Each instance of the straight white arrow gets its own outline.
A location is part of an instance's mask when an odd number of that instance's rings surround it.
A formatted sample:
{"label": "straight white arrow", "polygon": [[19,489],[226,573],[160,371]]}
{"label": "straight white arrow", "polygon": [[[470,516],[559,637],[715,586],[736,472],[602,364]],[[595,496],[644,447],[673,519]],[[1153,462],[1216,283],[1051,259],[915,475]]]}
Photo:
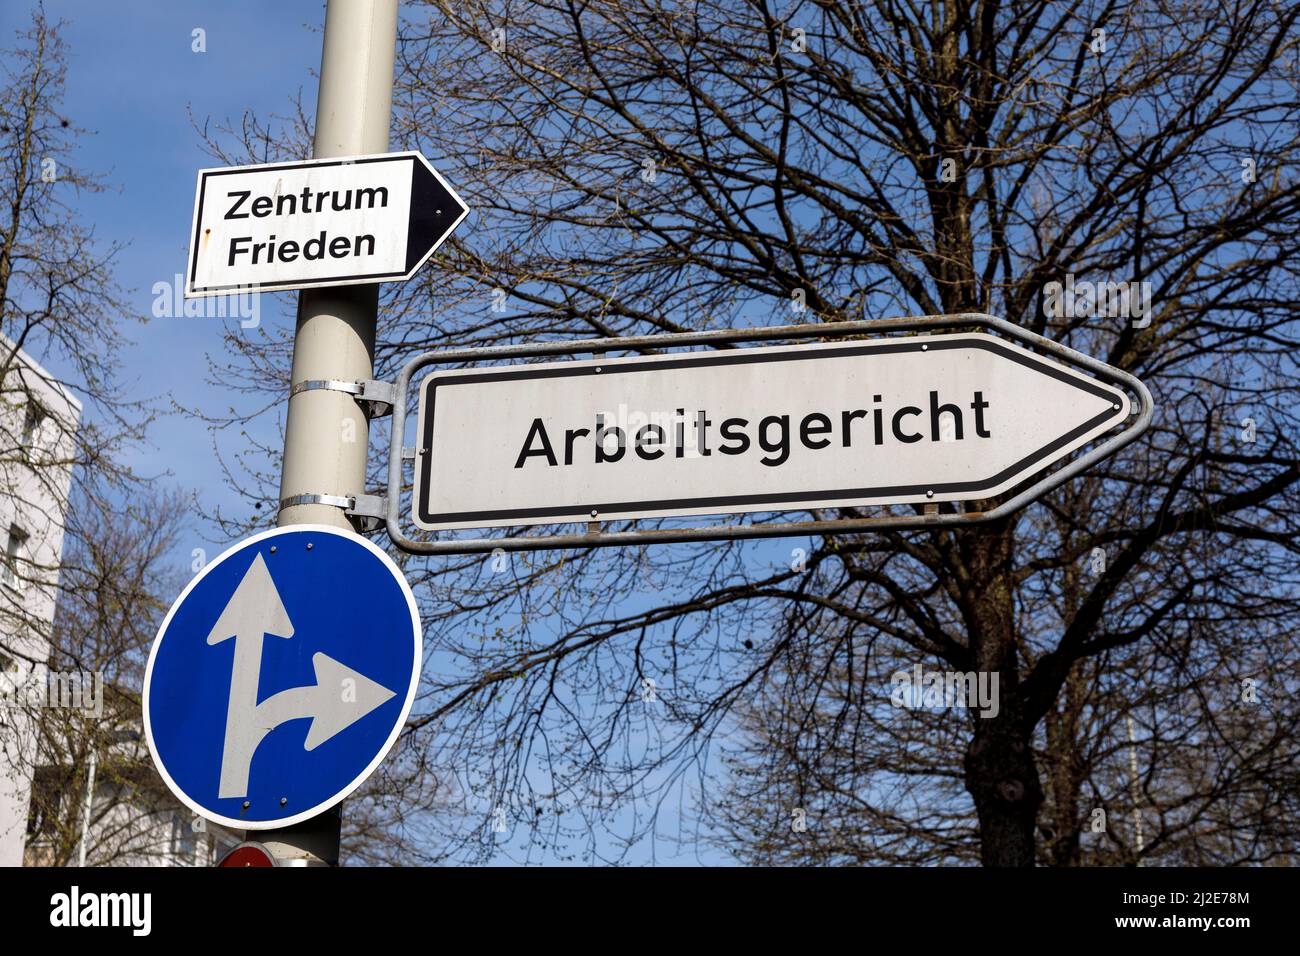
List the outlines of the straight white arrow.
{"label": "straight white arrow", "polygon": [[312,720],[304,746],[309,752],[392,698],[395,693],[322,653],[312,655],[316,684],[287,689],[257,704],[264,636],[291,638],[295,630],[260,552],[255,558],[206,639],[209,645],[217,645],[233,637],[235,641],[218,797],[222,798],[246,796],[252,756],[266,735],[285,722],[306,717]]}

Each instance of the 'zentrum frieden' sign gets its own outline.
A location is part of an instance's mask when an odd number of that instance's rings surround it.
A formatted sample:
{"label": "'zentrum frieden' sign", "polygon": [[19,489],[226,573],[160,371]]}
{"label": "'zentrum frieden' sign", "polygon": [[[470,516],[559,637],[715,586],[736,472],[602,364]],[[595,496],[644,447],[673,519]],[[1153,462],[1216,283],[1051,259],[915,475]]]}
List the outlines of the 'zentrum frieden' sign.
{"label": "'zentrum frieden' sign", "polygon": [[411,277],[467,213],[467,207],[420,153],[410,152],[288,163],[200,170],[198,181],[185,296],[220,295],[251,288],[266,291],[402,280]]}
{"label": "'zentrum frieden' sign", "polygon": [[430,530],[989,498],[998,495],[1127,420],[1131,405],[1124,391],[1000,338],[980,332],[445,371],[431,374],[421,382],[414,515],[417,526]]}

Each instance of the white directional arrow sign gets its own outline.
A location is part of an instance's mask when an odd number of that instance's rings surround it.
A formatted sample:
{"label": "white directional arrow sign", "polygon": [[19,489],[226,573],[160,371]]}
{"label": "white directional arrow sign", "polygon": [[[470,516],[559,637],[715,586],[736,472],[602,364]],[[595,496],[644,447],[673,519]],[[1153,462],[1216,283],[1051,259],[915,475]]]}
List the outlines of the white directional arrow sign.
{"label": "white directional arrow sign", "polygon": [[244,290],[270,291],[403,280],[411,277],[467,214],[467,206],[420,153],[407,152],[290,163],[200,170],[198,181],[185,296],[222,295]]}
{"label": "white directional arrow sign", "polygon": [[235,643],[219,789],[220,798],[243,796],[247,792],[251,758],[266,735],[286,721],[310,717],[312,721],[303,747],[309,752],[395,696],[395,692],[376,683],[320,652],[312,657],[317,684],[283,690],[258,704],[263,636],[292,638],[294,629],[263,558],[258,553],[206,640],[212,646],[233,638]]}
{"label": "white directional arrow sign", "polygon": [[1050,358],[988,333],[961,333],[859,341],[440,371],[421,384],[414,512],[416,524],[430,530],[992,498],[1128,420],[1131,402],[1123,391]]}

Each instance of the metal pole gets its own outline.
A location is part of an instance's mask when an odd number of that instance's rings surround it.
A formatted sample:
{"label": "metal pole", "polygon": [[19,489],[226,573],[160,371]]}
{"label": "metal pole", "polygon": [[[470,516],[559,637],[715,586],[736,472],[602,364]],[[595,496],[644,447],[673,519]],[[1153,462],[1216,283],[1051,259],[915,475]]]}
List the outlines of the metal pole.
{"label": "metal pole", "polygon": [[86,862],[88,836],[91,817],[95,783],[97,759],[97,750],[92,740],[87,776],[86,793],[80,843],[78,853],[78,867],[85,868]]}
{"label": "metal pole", "polygon": [[1137,867],[1142,865],[1141,855],[1144,850],[1144,838],[1142,818],[1139,803],[1139,788],[1136,746],[1133,719],[1131,715],[1126,715],[1128,737],[1130,745],[1129,752],[1131,797],[1133,801],[1133,808],[1132,812],[1136,835]]}
{"label": "metal pole", "polygon": [[[313,155],[318,158],[388,152],[397,25],[398,0],[327,0]],[[368,419],[350,393],[313,388],[289,397],[279,500],[315,495],[348,496],[364,492],[368,444]],[[305,290],[300,293],[292,369],[292,384],[313,380],[362,381],[372,378],[378,285]],[[337,808],[293,827],[261,832],[260,839],[278,860],[289,865],[337,864],[341,817]],[[280,508],[279,526],[308,523],[351,527],[342,509],[332,504],[296,503]]]}

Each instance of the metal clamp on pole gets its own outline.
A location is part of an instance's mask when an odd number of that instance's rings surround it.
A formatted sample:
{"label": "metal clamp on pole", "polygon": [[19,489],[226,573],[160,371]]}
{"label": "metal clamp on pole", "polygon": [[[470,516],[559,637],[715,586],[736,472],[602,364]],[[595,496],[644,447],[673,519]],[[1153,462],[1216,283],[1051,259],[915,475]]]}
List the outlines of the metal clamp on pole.
{"label": "metal clamp on pole", "polygon": [[374,532],[383,526],[386,512],[386,498],[381,495],[360,494],[353,497],[351,506],[344,512],[355,520],[359,529],[364,532]]}
{"label": "metal clamp on pole", "polygon": [[290,397],[306,391],[319,390],[339,391],[353,395],[369,420],[391,414],[396,395],[396,388],[394,384],[377,380],[365,380],[358,382],[350,382],[337,380],[316,379],[299,382],[291,387]]}
{"label": "metal clamp on pole", "polygon": [[283,499],[279,503],[280,511],[292,506],[308,504],[320,504],[343,509],[346,515],[354,520],[359,530],[363,532],[371,532],[379,529],[383,524],[385,515],[386,501],[385,496],[364,494],[352,495],[300,494]]}

